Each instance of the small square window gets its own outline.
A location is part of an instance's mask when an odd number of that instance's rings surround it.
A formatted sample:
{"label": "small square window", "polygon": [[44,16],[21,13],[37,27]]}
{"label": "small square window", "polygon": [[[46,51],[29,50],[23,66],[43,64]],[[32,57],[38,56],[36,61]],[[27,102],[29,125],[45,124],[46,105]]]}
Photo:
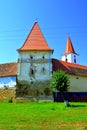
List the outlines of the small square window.
{"label": "small square window", "polygon": [[33,56],[30,56],[30,59],[33,59]]}

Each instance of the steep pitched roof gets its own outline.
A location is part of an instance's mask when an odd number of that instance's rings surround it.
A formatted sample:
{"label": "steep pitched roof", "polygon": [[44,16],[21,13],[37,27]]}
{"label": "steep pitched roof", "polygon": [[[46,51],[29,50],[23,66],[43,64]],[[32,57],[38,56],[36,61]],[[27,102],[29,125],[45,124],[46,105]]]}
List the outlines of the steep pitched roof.
{"label": "steep pitched roof", "polygon": [[20,51],[30,51],[34,50],[37,51],[35,50],[43,51],[41,50],[46,51],[52,51],[52,50],[48,45],[43,35],[37,22],[35,22],[28,36],[23,45],[20,49],[17,50]]}
{"label": "steep pitched roof", "polygon": [[18,63],[14,62],[16,63],[12,63],[0,64],[0,77],[14,76],[18,75],[17,74],[17,69]]}
{"label": "steep pitched roof", "polygon": [[75,52],[75,51],[70,38],[69,36],[67,40],[65,52],[64,51],[63,55],[66,54],[71,53],[79,55]]}
{"label": "steep pitched roof", "polygon": [[55,59],[52,60],[53,67],[53,71],[59,70],[60,69],[66,71],[68,74],[82,76],[87,76],[87,66],[85,66],[77,64],[70,63],[59,60]]}

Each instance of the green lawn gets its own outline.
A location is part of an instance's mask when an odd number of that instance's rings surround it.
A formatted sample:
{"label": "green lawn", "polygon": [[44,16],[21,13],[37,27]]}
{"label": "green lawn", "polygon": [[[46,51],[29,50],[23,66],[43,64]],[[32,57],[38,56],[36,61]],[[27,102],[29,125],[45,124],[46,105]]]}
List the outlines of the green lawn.
{"label": "green lawn", "polygon": [[43,102],[36,103],[32,102],[34,103],[0,103],[0,130],[87,130],[87,103],[71,103],[71,107],[65,107],[63,103],[59,103]]}

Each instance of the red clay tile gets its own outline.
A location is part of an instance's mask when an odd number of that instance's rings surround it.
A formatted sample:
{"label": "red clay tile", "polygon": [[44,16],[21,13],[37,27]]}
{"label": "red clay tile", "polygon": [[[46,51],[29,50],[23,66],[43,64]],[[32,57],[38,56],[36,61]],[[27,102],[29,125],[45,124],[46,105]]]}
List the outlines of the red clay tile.
{"label": "red clay tile", "polygon": [[67,40],[65,52],[63,54],[73,53],[78,55],[75,51],[72,44],[70,37],[69,36]]}
{"label": "red clay tile", "polygon": [[30,51],[34,50],[37,51],[35,50],[42,51],[52,51],[52,50],[48,45],[40,29],[40,27],[39,27],[37,22],[35,22],[28,36],[23,45],[20,49],[17,50],[20,51]]}
{"label": "red clay tile", "polygon": [[53,67],[53,71],[60,70],[60,69],[65,71],[69,74],[81,76],[87,76],[87,66],[85,66],[77,64],[70,63],[63,61],[55,59],[52,60]]}
{"label": "red clay tile", "polygon": [[0,64],[0,77],[14,76],[18,75],[17,74],[17,69],[18,63],[14,62],[16,63],[12,63]]}

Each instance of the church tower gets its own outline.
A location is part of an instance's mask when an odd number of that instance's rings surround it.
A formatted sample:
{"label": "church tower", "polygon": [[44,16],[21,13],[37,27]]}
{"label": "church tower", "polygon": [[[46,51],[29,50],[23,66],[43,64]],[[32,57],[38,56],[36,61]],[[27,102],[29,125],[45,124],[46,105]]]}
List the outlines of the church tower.
{"label": "church tower", "polygon": [[[19,86],[22,86],[22,90],[24,88],[28,89],[26,90],[28,91],[24,90],[23,91],[23,92],[26,96],[26,92],[28,95],[30,92],[35,94],[35,93],[39,93],[41,92],[37,92],[41,90],[42,92],[45,91],[45,87],[49,88],[50,80],[52,77],[52,55],[53,51],[48,45],[45,39],[37,22],[35,22],[29,34],[21,48],[18,49],[19,58],[18,59],[18,70],[17,81]],[[29,92],[28,90],[29,89]],[[35,91],[36,89],[36,92]]]}
{"label": "church tower", "polygon": [[76,65],[77,61],[77,57],[78,55],[75,51],[71,41],[70,37],[68,37],[66,45],[66,47],[65,51],[62,55],[62,61],[70,62],[71,63],[75,63]]}

